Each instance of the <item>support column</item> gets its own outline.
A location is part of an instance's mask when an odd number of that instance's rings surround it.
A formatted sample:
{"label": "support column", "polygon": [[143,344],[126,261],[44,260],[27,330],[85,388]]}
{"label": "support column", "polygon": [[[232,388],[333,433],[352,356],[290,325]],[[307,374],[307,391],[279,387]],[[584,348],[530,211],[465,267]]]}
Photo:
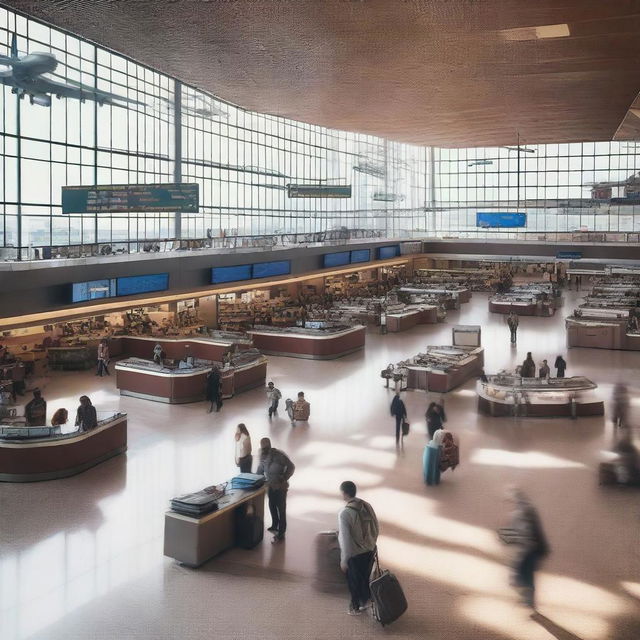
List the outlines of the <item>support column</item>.
{"label": "support column", "polygon": [[[182,84],[177,79],[174,83],[174,144],[174,182],[179,184],[182,180],[182,128],[181,124],[182,118]],[[174,212],[174,238],[179,239],[182,237],[182,221],[180,212]]]}
{"label": "support column", "polygon": [[430,178],[430,203],[431,211],[430,227],[435,233],[435,211],[437,199],[436,198],[436,180],[435,157],[435,151],[433,146],[429,148]]}

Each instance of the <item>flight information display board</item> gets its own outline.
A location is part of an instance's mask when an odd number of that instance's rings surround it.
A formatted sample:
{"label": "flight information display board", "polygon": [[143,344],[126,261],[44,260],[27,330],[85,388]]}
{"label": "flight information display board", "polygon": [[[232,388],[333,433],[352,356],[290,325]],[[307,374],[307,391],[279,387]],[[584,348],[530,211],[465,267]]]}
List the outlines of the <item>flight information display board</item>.
{"label": "flight information display board", "polygon": [[527,217],[525,213],[508,213],[486,212],[476,212],[476,226],[483,228],[515,228],[526,227]]}
{"label": "flight information display board", "polygon": [[252,278],[260,278],[283,275],[286,275],[290,273],[290,261],[278,261],[252,264]]}
{"label": "flight information display board", "polygon": [[355,250],[350,252],[350,263],[366,262],[370,261],[370,249],[364,249],[362,250]]}
{"label": "flight information display board", "polygon": [[252,266],[248,264],[246,265],[241,265],[225,267],[215,267],[211,269],[211,284],[216,284],[236,281],[249,280],[252,276]]}
{"label": "flight information display board", "polygon": [[289,198],[351,198],[352,193],[351,185],[326,185],[322,184],[318,185],[292,184],[287,184],[287,193]]}
{"label": "flight information display board", "polygon": [[334,253],[324,254],[323,259],[323,268],[335,267],[344,265],[348,265],[350,262],[350,252],[349,251],[345,252],[338,252]]}
{"label": "flight information display board", "polygon": [[169,277],[169,273],[162,273],[160,274],[154,274],[139,276],[135,276],[121,277],[117,278],[116,287],[116,293],[117,297],[160,291],[168,289]]}
{"label": "flight information display board", "polygon": [[97,280],[75,283],[71,284],[71,302],[76,303],[89,301],[104,298],[116,297],[116,279],[101,279]]}
{"label": "flight information display board", "polygon": [[197,213],[199,209],[199,185],[195,183],[165,183],[161,184],[139,184],[83,186],[62,186],[62,214],[103,214],[133,212],[156,212],[163,211],[193,213]]}

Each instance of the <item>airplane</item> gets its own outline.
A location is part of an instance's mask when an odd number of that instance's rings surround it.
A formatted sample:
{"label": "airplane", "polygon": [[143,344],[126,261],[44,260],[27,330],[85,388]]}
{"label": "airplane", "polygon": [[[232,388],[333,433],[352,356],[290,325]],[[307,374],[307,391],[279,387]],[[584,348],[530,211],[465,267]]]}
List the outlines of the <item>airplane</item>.
{"label": "airplane", "polygon": [[51,106],[51,96],[54,95],[58,98],[74,98],[83,103],[88,99],[96,102],[101,106],[105,104],[124,106],[115,101],[138,104],[144,103],[69,80],[65,84],[46,77],[42,74],[53,74],[58,65],[58,61],[52,53],[30,53],[21,57],[18,52],[16,34],[13,32],[11,43],[11,56],[0,55],[0,66],[9,67],[5,70],[0,69],[0,83],[11,87],[11,92],[22,99],[28,94],[31,105]]}

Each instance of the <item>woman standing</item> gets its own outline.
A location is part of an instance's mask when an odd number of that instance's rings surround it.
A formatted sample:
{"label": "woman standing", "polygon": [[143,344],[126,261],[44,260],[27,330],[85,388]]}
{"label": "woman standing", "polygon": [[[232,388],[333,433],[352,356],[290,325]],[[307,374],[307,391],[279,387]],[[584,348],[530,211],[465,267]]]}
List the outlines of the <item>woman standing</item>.
{"label": "woman standing", "polygon": [[97,425],[97,416],[95,407],[93,406],[89,397],[84,395],[79,398],[80,406],[78,407],[75,426],[77,426],[83,431],[87,431],[96,427]]}
{"label": "woman standing", "polygon": [[252,463],[252,448],[250,435],[244,423],[239,423],[235,433],[235,461],[237,466],[239,466],[241,473],[251,473]]}

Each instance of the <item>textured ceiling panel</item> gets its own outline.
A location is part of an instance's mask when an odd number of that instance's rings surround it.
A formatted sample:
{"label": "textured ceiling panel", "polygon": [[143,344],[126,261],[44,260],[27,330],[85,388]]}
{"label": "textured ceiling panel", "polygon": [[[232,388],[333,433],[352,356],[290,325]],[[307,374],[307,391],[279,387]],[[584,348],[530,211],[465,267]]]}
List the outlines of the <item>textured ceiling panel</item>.
{"label": "textured ceiling panel", "polygon": [[5,4],[95,41],[243,107],[331,127],[374,134],[412,143],[442,146],[485,146],[514,144],[518,131],[526,143],[598,140],[612,139],[640,87],[640,3],[636,0],[96,0],[5,0]]}

